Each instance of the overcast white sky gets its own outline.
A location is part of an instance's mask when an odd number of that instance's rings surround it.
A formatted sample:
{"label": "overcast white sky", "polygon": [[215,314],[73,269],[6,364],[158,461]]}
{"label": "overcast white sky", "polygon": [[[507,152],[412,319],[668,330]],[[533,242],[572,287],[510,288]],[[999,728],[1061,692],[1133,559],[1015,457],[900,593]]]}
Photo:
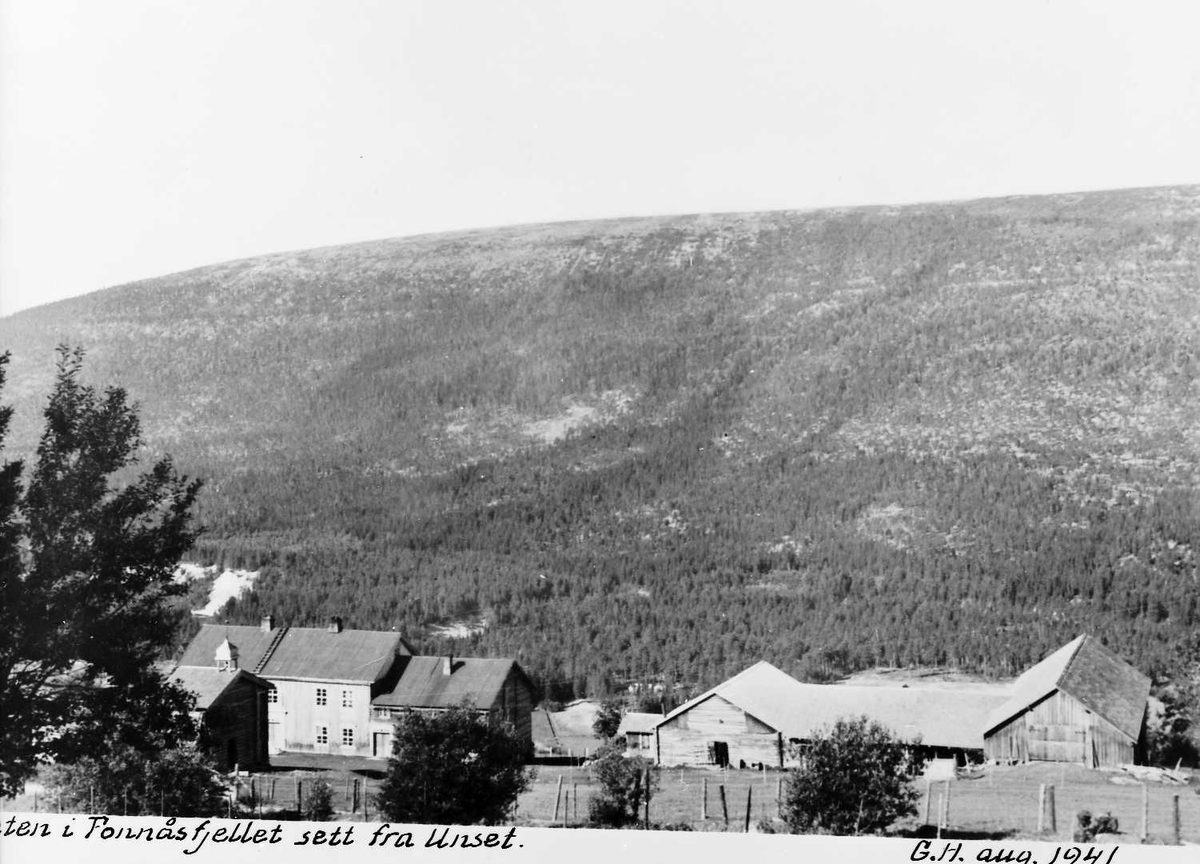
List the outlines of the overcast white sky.
{"label": "overcast white sky", "polygon": [[647,214],[815,207],[1200,182],[1200,3],[1035,0],[996,2],[635,2],[260,0],[177,2],[126,0],[0,0],[0,314],[131,280],[260,253],[377,238],[512,223]]}

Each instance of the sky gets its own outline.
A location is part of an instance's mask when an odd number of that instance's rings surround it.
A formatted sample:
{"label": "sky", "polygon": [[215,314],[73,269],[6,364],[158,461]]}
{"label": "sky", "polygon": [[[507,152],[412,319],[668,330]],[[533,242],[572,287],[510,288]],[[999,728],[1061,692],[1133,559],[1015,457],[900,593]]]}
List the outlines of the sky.
{"label": "sky", "polygon": [[129,0],[0,0],[0,314],[142,278],[257,254],[372,239],[505,224],[642,215],[896,203],[1200,182],[1200,3],[1090,0],[754,2],[475,0],[207,0],[191,3]]}

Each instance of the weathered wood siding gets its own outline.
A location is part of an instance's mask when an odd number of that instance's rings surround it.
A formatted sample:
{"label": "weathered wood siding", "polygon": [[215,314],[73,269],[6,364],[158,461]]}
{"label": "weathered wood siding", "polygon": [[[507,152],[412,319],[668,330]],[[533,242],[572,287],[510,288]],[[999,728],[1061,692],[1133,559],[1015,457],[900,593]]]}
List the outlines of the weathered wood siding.
{"label": "weathered wood siding", "polygon": [[1086,708],[1081,702],[1061,691],[1056,691],[986,736],[984,743],[985,758],[1002,762],[1052,761],[1079,763],[1090,767],[1113,766],[1136,762],[1140,756],[1138,742],[1130,740],[1107,720]]}
{"label": "weathered wood siding", "polygon": [[495,703],[488,710],[495,718],[511,724],[521,740],[532,747],[532,693],[524,678],[510,670]]}
{"label": "weathered wood siding", "polygon": [[[272,678],[278,692],[278,702],[270,705],[269,719],[271,723],[278,723],[277,744],[283,751],[327,753],[341,755],[371,756],[372,741],[369,733],[371,687],[364,683],[317,682]],[[354,744],[349,746],[343,745],[343,730],[351,730]],[[328,736],[325,743],[318,743],[318,727],[324,727]],[[317,705],[317,689],[325,690],[324,705]],[[344,692],[350,693],[350,707],[343,704]]]}
{"label": "weathered wood siding", "polygon": [[782,766],[782,750],[780,734],[719,695],[713,695],[657,727],[657,754],[659,765],[711,765],[711,744],[724,743],[728,749],[729,764],[736,767],[742,764],[764,763],[773,766]]}
{"label": "weathered wood siding", "polygon": [[243,678],[227,689],[212,703],[204,714],[204,740],[210,753],[220,770],[229,772],[236,766],[243,769],[268,766],[267,743],[267,718],[266,691]]}

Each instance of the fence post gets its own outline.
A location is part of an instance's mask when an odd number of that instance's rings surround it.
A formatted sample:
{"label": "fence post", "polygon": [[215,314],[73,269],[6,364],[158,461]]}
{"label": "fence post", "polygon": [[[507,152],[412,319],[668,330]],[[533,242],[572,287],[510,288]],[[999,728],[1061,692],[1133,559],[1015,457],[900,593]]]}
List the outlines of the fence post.
{"label": "fence post", "polygon": [[752,803],[752,794],[753,786],[752,784],[747,787],[747,796],[746,811],[744,827],[744,833],[749,833],[751,819]]}
{"label": "fence post", "polygon": [[782,819],[783,811],[783,778],[779,777],[777,780],[777,816]]}
{"label": "fence post", "polygon": [[948,830],[949,828],[949,821],[951,797],[951,780],[945,780],[945,794],[943,818],[943,823]]}
{"label": "fence post", "polygon": [[1174,794],[1172,801],[1172,832],[1174,845],[1181,845],[1180,797],[1178,794]]}
{"label": "fence post", "polygon": [[563,779],[561,773],[558,778],[556,790],[556,796],[551,824],[558,822],[560,805],[560,801],[562,793],[562,787]]}
{"label": "fence post", "polygon": [[932,797],[932,781],[928,780],[926,782],[926,792],[924,814],[924,824],[927,825],[931,824],[930,816]]}
{"label": "fence post", "polygon": [[1142,788],[1142,816],[1140,838],[1143,843],[1147,840],[1148,834],[1149,801],[1148,788],[1147,784],[1143,783]]}
{"label": "fence post", "polygon": [[572,798],[574,810],[573,811],[573,818],[577,823],[578,819],[578,786],[577,782],[572,782]]}
{"label": "fence post", "polygon": [[298,776],[296,779],[295,789],[296,809],[298,813],[302,813],[302,781]]}
{"label": "fence post", "polygon": [[939,792],[939,802],[937,806],[937,822],[936,839],[941,839],[942,825],[943,799],[943,793]]}
{"label": "fence post", "polygon": [[718,788],[725,830],[728,830],[728,814],[726,797],[724,784],[719,784]]}
{"label": "fence post", "polygon": [[708,782],[707,778],[703,778],[702,787],[702,796],[700,816],[702,821],[707,820],[707,802]]}
{"label": "fence post", "polygon": [[651,779],[651,770],[648,766],[645,770],[645,792],[644,796],[645,804],[645,822],[647,830],[649,830],[650,824]]}
{"label": "fence post", "polygon": [[1045,824],[1046,784],[1039,785],[1038,802],[1037,832],[1039,835],[1043,833]]}
{"label": "fence post", "polygon": [[1052,835],[1057,835],[1057,829],[1055,791],[1055,786],[1052,784],[1047,787],[1047,801],[1050,831]]}

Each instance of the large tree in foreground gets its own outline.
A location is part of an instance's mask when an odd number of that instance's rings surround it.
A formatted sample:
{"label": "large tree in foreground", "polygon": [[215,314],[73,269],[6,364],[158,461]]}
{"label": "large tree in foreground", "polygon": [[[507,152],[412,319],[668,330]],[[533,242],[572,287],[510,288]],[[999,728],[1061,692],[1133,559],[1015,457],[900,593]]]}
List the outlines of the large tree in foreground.
{"label": "large tree in foreground", "polygon": [[[135,474],[141,440],[137,412],[119,387],[100,392],[81,382],[83,352],[60,348],[56,379],[44,415],[45,426],[26,488],[21,488],[22,463],[12,461],[0,467],[0,794],[13,794],[42,761],[68,762],[83,755],[98,756],[108,748],[126,747],[148,753],[171,747],[194,734],[186,713],[192,701],[182,690],[168,686],[152,666],[161,648],[169,643],[174,625],[166,601],[183,590],[172,579],[178,561],[195,539],[190,516],[200,483],[178,475],[167,457],[140,475]],[[0,408],[0,447],[8,431],[11,408]],[[0,387],[8,357],[0,360]]]}
{"label": "large tree in foreground", "polygon": [[386,775],[375,801],[383,817],[394,822],[454,824],[497,824],[508,820],[520,793],[528,788],[532,777],[525,765],[530,750],[509,725],[490,722],[465,706],[434,714],[408,710],[395,723],[393,750]]}
{"label": "large tree in foreground", "polygon": [[912,782],[920,765],[911,748],[894,738],[888,730],[877,722],[862,718],[839,720],[827,734],[816,741],[806,755],[803,767],[793,772],[784,789],[781,814],[792,833],[822,833],[840,835],[876,834],[882,832],[899,819],[917,813],[915,802],[920,797]]}

